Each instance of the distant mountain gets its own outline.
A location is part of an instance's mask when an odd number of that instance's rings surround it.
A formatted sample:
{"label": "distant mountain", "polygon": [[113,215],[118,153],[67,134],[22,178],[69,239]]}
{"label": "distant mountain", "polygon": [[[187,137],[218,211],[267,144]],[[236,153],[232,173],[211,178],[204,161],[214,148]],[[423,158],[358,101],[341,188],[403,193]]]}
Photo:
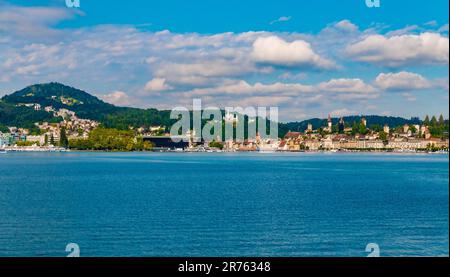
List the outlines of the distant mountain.
{"label": "distant mountain", "polygon": [[[90,94],[78,89],[58,83],[46,83],[33,85],[5,96],[0,101],[0,130],[6,126],[14,126],[26,128],[33,128],[35,122],[40,122],[44,121],[53,122],[59,122],[62,118],[54,118],[52,113],[48,113],[42,110],[37,112],[33,108],[18,106],[18,104],[36,103],[41,105],[43,110],[45,106],[51,106],[57,109],[64,108],[74,111],[81,118],[96,120],[100,122],[106,127],[121,129],[127,129],[131,126],[136,127],[158,125],[170,126],[175,122],[170,117],[170,111],[162,111],[154,109],[143,109],[123,107],[118,107],[105,102]],[[388,124],[390,127],[394,127],[406,124],[418,124],[422,122],[417,118],[407,119],[396,117],[392,117],[372,115],[364,116],[367,120],[369,127],[373,125],[378,125],[382,126]],[[289,131],[299,131],[303,132],[307,127],[308,123],[311,123],[315,129],[327,125],[327,119],[315,118],[299,122],[280,123],[279,128],[279,134],[282,136]],[[348,116],[343,118],[347,124],[351,126],[355,122],[360,122],[362,116]],[[333,118],[333,125],[338,122],[339,118]]]}
{"label": "distant mountain", "polygon": [[57,109],[65,108],[74,111],[81,118],[95,119],[98,120],[105,114],[111,113],[117,111],[117,108],[113,105],[106,103],[99,99],[81,90],[58,83],[50,83],[46,84],[39,84],[30,86],[3,97],[2,100],[7,103],[15,104],[28,103],[39,103],[43,108],[47,106],[52,106]]}
{"label": "distant mountain", "polygon": [[[118,107],[105,102],[90,94],[81,90],[58,83],[49,83],[45,84],[36,84],[15,92],[2,98],[0,104],[0,124],[6,125],[14,123],[16,127],[21,125],[30,126],[30,122],[26,121],[21,124],[16,120],[12,120],[14,116],[19,117],[19,110],[35,116],[29,116],[27,119],[39,121],[45,120],[52,115],[43,111],[35,111],[31,108],[21,107],[14,107],[19,104],[36,103],[41,105],[42,109],[47,106],[51,106],[57,109],[64,108],[76,112],[77,116],[81,118],[96,120],[100,122],[105,126],[121,129],[126,129],[130,126],[138,127],[142,126],[159,125],[165,125],[167,126],[171,124],[170,115],[170,111],[159,111],[155,109],[143,109],[123,107]],[[38,113],[42,116],[36,116]]]}

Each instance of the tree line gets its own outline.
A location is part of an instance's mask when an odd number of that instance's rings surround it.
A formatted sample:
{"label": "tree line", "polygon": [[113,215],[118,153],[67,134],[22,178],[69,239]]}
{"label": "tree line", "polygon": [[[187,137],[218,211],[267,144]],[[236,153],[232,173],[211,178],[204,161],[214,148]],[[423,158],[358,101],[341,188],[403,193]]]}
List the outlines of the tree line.
{"label": "tree line", "polygon": [[72,139],[68,140],[68,146],[70,149],[81,150],[91,150],[114,151],[148,151],[152,149],[152,143],[145,141],[143,141],[142,137],[136,137],[133,131],[127,130],[120,130],[100,127],[92,131],[87,139]]}

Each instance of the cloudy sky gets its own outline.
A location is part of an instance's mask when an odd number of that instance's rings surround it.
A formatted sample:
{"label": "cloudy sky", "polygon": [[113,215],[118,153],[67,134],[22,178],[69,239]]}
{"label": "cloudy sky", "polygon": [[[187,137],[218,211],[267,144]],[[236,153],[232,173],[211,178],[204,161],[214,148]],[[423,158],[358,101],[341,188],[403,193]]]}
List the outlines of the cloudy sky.
{"label": "cloudy sky", "polygon": [[200,98],[205,105],[225,106],[279,106],[281,121],[320,117],[356,114],[376,114],[408,117],[442,113],[448,117],[449,83],[449,4],[447,0],[420,1],[416,0],[381,0],[381,8],[368,8],[363,0],[330,1],[322,0],[309,1],[291,0],[264,1],[152,0],[117,1],[105,0],[81,0],[81,8],[67,8],[64,0],[0,0],[0,96],[32,84],[56,81],[82,89],[114,104],[147,108],[151,107],[169,109],[180,105],[191,107],[193,98]]}

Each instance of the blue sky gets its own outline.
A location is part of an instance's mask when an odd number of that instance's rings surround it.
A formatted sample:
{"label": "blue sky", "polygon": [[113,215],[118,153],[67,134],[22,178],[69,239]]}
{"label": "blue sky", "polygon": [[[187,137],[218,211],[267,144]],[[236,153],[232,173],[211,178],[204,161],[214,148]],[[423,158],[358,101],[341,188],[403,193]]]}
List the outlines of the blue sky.
{"label": "blue sky", "polygon": [[[419,0],[382,0],[380,9],[368,9],[364,0],[343,0],[339,1],[321,0],[308,1],[296,0],[263,1],[259,0],[229,0],[225,1],[203,0],[138,0],[128,1],[106,0],[81,0],[81,9],[88,15],[74,21],[70,21],[60,25],[73,27],[90,26],[102,24],[153,24],[147,29],[152,30],[168,29],[174,32],[188,32],[211,33],[225,32],[268,31],[317,32],[331,22],[348,19],[357,25],[363,27],[368,27],[375,22],[389,24],[392,29],[399,29],[408,25],[425,23],[434,20],[443,24],[448,22],[448,1],[442,0],[427,1]],[[8,2],[14,4],[26,6],[61,6],[62,1],[34,0],[13,0]],[[290,24],[267,24],[282,16],[291,16]]]}
{"label": "blue sky", "polygon": [[448,1],[381,0],[381,8],[368,8],[363,0],[333,1],[329,0],[301,1],[297,0],[265,1],[189,1],[185,0],[143,1],[82,0],[80,9],[68,9],[62,0],[44,1],[0,0],[0,96],[34,83],[57,81],[83,89],[109,102],[120,105],[169,109],[179,105],[190,106],[193,98],[201,98],[204,103],[224,107],[230,105],[279,106],[281,120],[299,120],[312,117],[325,117],[329,113],[335,116],[354,114],[382,114],[408,117],[442,113],[448,117]]}

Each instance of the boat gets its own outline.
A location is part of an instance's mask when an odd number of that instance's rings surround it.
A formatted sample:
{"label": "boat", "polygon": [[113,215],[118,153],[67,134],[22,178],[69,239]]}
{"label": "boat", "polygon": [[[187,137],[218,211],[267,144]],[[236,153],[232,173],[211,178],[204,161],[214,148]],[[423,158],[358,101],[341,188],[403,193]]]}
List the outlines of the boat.
{"label": "boat", "polygon": [[7,151],[5,150],[0,150],[0,154],[7,154]]}

